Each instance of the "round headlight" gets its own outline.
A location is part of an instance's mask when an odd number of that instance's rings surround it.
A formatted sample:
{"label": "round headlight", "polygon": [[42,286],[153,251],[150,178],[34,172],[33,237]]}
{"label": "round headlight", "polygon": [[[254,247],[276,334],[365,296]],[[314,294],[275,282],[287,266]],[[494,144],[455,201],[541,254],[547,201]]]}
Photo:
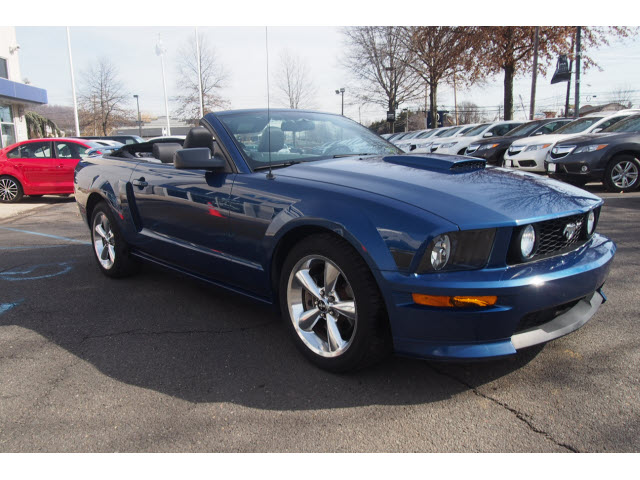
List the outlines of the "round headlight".
{"label": "round headlight", "polygon": [[595,224],[595,215],[593,210],[589,212],[587,219],[587,231],[588,235],[592,235],[594,230]]}
{"label": "round headlight", "polygon": [[521,243],[520,247],[522,256],[525,259],[532,255],[535,244],[536,236],[534,227],[532,225],[528,225],[523,231],[521,237]]}
{"label": "round headlight", "polygon": [[450,257],[451,249],[451,244],[449,236],[445,234],[437,236],[434,240],[433,245],[431,252],[431,264],[434,270],[441,270],[447,263]]}

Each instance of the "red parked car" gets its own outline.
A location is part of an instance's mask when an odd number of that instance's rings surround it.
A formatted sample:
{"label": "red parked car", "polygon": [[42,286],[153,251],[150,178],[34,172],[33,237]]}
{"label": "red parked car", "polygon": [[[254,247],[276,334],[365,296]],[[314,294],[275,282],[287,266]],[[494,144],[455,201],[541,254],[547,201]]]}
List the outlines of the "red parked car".
{"label": "red parked car", "polygon": [[0,203],[12,203],[19,202],[24,195],[39,196],[47,194],[70,194],[74,192],[73,178],[76,165],[89,149],[102,146],[100,144],[90,141],[67,138],[48,138],[23,141],[0,150]]}

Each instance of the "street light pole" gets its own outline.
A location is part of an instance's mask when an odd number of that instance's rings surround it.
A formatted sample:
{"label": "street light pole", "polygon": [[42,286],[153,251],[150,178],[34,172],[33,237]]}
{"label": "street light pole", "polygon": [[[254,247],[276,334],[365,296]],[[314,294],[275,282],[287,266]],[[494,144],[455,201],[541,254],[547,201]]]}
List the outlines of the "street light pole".
{"label": "street light pole", "polygon": [[338,95],[342,94],[342,102],[341,111],[341,115],[344,116],[344,97],[345,89],[346,88],[342,87],[339,89],[335,90],[335,93]]}
{"label": "street light pole", "polygon": [[138,122],[139,132],[139,136],[142,137],[142,126],[140,110],[139,103],[139,95],[135,94],[132,96],[136,99],[137,107]]}
{"label": "street light pole", "polygon": [[199,44],[198,31],[198,27],[195,27],[196,46],[197,60],[198,75],[199,89],[199,100],[200,118],[204,117],[204,106],[202,84],[201,61],[200,47]]}
{"label": "street light pole", "polygon": [[156,55],[160,56],[161,62],[163,84],[165,103],[165,108],[167,123],[167,135],[171,135],[170,118],[169,113],[168,100],[166,86],[165,70],[164,66],[164,62],[163,58],[166,51],[161,40],[160,35],[158,35],[158,41],[155,48]]}
{"label": "street light pole", "polygon": [[78,114],[78,110],[76,92],[74,73],[71,50],[70,33],[69,27],[66,27],[67,32],[68,48],[68,53],[69,57],[71,78],[74,109],[75,135],[78,137],[80,136],[80,132]]}
{"label": "street light pole", "polygon": [[581,57],[581,28],[582,27],[578,26],[576,32],[576,62],[575,60],[576,68],[575,91],[575,97],[574,114],[575,118],[579,118],[580,98],[580,79]]}

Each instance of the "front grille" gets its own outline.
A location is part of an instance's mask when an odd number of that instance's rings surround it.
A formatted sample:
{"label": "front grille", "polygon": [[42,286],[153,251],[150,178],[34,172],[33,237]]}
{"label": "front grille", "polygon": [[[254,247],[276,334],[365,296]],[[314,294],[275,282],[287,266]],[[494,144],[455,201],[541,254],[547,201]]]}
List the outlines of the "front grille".
{"label": "front grille", "polygon": [[465,153],[467,155],[474,152],[478,149],[480,145],[474,144],[470,144]]}
{"label": "front grille", "polygon": [[523,160],[518,162],[520,167],[534,167],[536,166],[536,162],[533,160]]}
{"label": "front grille", "polygon": [[555,153],[551,152],[549,156],[553,159],[557,159],[562,158],[568,155],[569,152]]}
{"label": "front grille", "polygon": [[[541,259],[568,252],[577,248],[588,240],[588,236],[586,230],[586,224],[587,214],[579,214],[536,223],[532,224],[536,232],[536,243],[535,252],[533,256],[523,261],[520,255],[520,233],[527,225],[514,228],[507,260],[508,264],[517,264]],[[599,215],[599,209],[595,210],[596,218],[596,226]]]}
{"label": "front grille", "polygon": [[582,298],[564,304],[538,311],[530,313],[521,318],[514,333],[515,334],[543,325],[551,321],[557,317],[567,312],[583,299]]}

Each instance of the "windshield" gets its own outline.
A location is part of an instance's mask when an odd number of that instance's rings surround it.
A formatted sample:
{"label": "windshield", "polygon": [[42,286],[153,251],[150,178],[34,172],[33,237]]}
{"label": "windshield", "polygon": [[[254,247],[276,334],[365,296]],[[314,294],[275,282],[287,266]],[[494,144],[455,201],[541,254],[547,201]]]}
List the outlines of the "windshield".
{"label": "windshield", "polygon": [[449,137],[460,131],[462,127],[455,127],[446,131],[441,135],[438,137],[442,138]]}
{"label": "windshield", "polygon": [[515,128],[504,135],[505,137],[516,136],[527,136],[539,128],[542,122],[530,122],[521,125]]}
{"label": "windshield", "polygon": [[416,139],[422,139],[427,138],[439,132],[436,130],[430,130],[425,132],[424,132],[417,136]]}
{"label": "windshield", "polygon": [[568,134],[579,133],[584,131],[603,118],[604,117],[585,117],[574,121],[560,128],[553,133],[555,134]]}
{"label": "windshield", "polygon": [[403,153],[399,149],[357,123],[339,115],[291,110],[292,111],[272,111],[268,119],[266,111],[255,111],[220,114],[218,117],[235,139],[251,169],[266,167],[270,162],[274,166],[352,155],[382,155]]}
{"label": "windshield", "polygon": [[476,136],[482,132],[489,124],[481,124],[470,130],[463,136],[467,137],[472,136]]}
{"label": "windshield", "polygon": [[634,115],[607,128],[602,131],[604,132],[640,132],[640,115]]}

